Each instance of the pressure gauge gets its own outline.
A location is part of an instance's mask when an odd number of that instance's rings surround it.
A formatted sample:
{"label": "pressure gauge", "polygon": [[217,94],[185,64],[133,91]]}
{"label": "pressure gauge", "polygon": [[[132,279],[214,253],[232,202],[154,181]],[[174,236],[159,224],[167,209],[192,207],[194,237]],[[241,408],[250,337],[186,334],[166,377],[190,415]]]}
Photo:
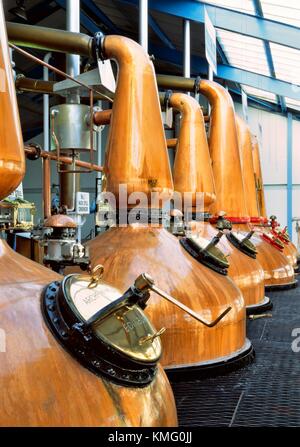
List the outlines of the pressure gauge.
{"label": "pressure gauge", "polygon": [[101,280],[97,280],[89,275],[74,274],[66,276],[61,282],[55,282],[49,285],[44,293],[43,307],[46,320],[53,334],[57,337],[64,347],[89,369],[98,374],[106,376],[119,383],[141,386],[147,384],[153,379],[156,369],[156,365],[161,355],[161,342],[157,332],[143,312],[143,308],[149,296],[148,292],[142,293],[133,286],[128,289],[124,294],[114,287]]}

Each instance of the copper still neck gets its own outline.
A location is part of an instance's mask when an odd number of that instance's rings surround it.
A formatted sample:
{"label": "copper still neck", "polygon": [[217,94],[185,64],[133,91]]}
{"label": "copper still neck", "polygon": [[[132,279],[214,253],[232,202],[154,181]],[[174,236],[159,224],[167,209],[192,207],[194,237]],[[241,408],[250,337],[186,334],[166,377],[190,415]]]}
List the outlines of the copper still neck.
{"label": "copper still neck", "polygon": [[179,135],[173,170],[174,190],[182,194],[187,193],[191,195],[190,200],[193,212],[197,209],[198,212],[208,212],[210,207],[216,198],[214,181],[207,139],[203,114],[199,103],[192,97],[183,93],[173,93],[169,101],[171,106],[181,112],[181,122]]}
{"label": "copper still neck", "polygon": [[241,160],[243,175],[245,190],[247,206],[247,212],[251,218],[259,217],[259,212],[257,204],[256,190],[253,161],[252,154],[252,147],[251,134],[250,129],[246,122],[240,117],[236,114],[236,120]]}
{"label": "copper still neck", "polygon": [[200,93],[207,97],[211,105],[211,119],[209,141],[210,152],[212,161],[212,166],[216,188],[216,200],[211,207],[211,212],[216,215],[222,210],[226,211],[228,217],[245,220],[249,220],[246,205],[243,179],[237,133],[234,107],[232,99],[227,90],[216,82],[205,80],[201,80],[199,90]]}
{"label": "copper still neck", "polygon": [[0,8],[0,121],[1,125],[0,140],[0,200],[6,197],[17,188],[24,176],[25,172],[25,157],[23,147],[23,142],[15,90],[7,39],[4,14],[1,1]]}
{"label": "copper still neck", "polygon": [[257,199],[257,203],[259,215],[266,219],[267,217],[264,188],[263,181],[260,156],[258,140],[256,136],[252,134],[252,150],[253,164],[254,172],[256,187]]}
{"label": "copper still neck", "polygon": [[[103,53],[105,58],[114,59],[118,65],[118,81],[111,115],[109,132],[106,149],[106,157],[104,167],[104,190],[114,194],[120,207],[124,206],[120,202],[119,185],[127,185],[127,199],[131,193],[144,192],[149,201],[152,192],[159,192],[161,200],[158,207],[162,207],[162,202],[172,196],[173,186],[160,107],[158,92],[153,65],[147,53],[134,41],[125,37],[112,35],[105,37],[103,44]],[[136,202],[133,198],[127,208],[135,206]]]}

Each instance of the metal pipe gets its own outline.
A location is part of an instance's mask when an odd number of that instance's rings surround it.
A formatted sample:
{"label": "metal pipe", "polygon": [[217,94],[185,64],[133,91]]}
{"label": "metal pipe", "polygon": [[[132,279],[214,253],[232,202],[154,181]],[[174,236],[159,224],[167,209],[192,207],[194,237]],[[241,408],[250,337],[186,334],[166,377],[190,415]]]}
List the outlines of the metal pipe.
{"label": "metal pipe", "polygon": [[184,44],[183,65],[183,76],[189,79],[190,75],[191,57],[191,52],[190,25],[190,21],[188,20],[184,20],[183,24]]}
{"label": "metal pipe", "polygon": [[85,34],[54,29],[39,26],[35,26],[20,24],[18,23],[6,22],[8,37],[9,41],[19,46],[40,49],[48,51],[53,51],[65,53],[81,55],[82,56],[93,57],[93,37],[89,36]]}
{"label": "metal pipe", "polygon": [[[60,192],[60,204],[66,206],[69,211],[75,211],[76,203],[76,194],[80,189],[80,175],[73,172],[66,172],[75,170],[75,166],[66,164],[61,166],[62,173],[59,174]],[[66,5],[66,27],[68,32],[74,32],[79,33],[80,29],[80,0],[67,0]],[[66,54],[66,71],[69,76],[76,77],[80,74],[80,56],[75,54]],[[76,104],[80,103],[80,95],[69,95],[66,102]]]}
{"label": "metal pipe", "polygon": [[[101,130],[97,132],[97,164],[100,166],[102,163],[102,130]],[[100,109],[102,109],[102,101],[98,101],[98,103],[97,104]],[[101,178],[101,173],[99,172],[97,172],[97,177],[98,179]],[[98,197],[96,197],[96,202],[98,199]],[[95,119],[95,114],[94,116],[94,121]],[[110,121],[110,117],[109,115],[109,119]]]}
{"label": "metal pipe", "polygon": [[185,92],[194,91],[195,89],[195,83],[196,79],[194,78],[189,78],[170,75],[158,75],[156,76],[158,87],[165,89],[179,90],[180,91]]}
{"label": "metal pipe", "polygon": [[[44,149],[45,151],[49,151],[49,129],[50,125],[49,120],[49,95],[44,93],[43,98],[43,133],[44,133],[43,137],[44,145],[43,143]],[[48,81],[49,79],[49,69],[47,66],[43,66],[43,81]],[[52,54],[53,53],[49,52],[44,56],[44,61],[48,64]]]}
{"label": "metal pipe", "polygon": [[18,76],[15,82],[16,90],[19,92],[32,92],[46,94],[57,94],[53,91],[53,87],[55,83],[56,82],[50,81],[38,80],[24,77],[22,76]]}
{"label": "metal pipe", "polygon": [[146,52],[148,53],[148,0],[139,0],[139,42]]}
{"label": "metal pipe", "polygon": [[106,110],[102,110],[94,113],[93,120],[95,125],[99,126],[100,125],[106,125],[110,123],[111,115],[112,110],[110,109]]}
{"label": "metal pipe", "polygon": [[[67,23],[66,27],[67,31],[71,32],[80,33],[80,0],[67,0],[66,5],[66,21]],[[66,66],[68,74],[74,77],[78,76],[80,73],[80,56],[75,54],[67,54],[66,61]]]}
{"label": "metal pipe", "polygon": [[171,149],[175,149],[177,145],[178,139],[176,138],[173,138],[165,140],[167,141],[167,146],[169,149],[173,148]]}
{"label": "metal pipe", "polygon": [[46,219],[51,216],[51,168],[50,157],[44,157],[43,160],[43,201],[44,219]]}
{"label": "metal pipe", "polygon": [[[61,163],[71,165],[74,163],[75,165],[76,166],[97,172],[102,172],[104,167],[93,164],[79,160],[75,160],[75,163],[72,157],[68,157],[64,156],[57,157],[54,153],[43,151],[41,151],[40,156],[40,157],[44,158],[48,158],[51,160],[58,161]],[[24,150],[27,157],[29,156],[34,157],[32,156],[37,156],[37,152],[35,148],[30,146],[24,146]]]}
{"label": "metal pipe", "polygon": [[[49,158],[43,158],[43,200],[44,220],[51,216],[51,166]],[[47,153],[49,150],[49,125],[50,127],[49,118],[49,95],[44,93],[43,98],[43,133],[44,149]],[[48,82],[49,78],[49,69],[47,66],[43,66],[43,80]],[[48,64],[53,53],[49,52],[44,56],[43,60]]]}

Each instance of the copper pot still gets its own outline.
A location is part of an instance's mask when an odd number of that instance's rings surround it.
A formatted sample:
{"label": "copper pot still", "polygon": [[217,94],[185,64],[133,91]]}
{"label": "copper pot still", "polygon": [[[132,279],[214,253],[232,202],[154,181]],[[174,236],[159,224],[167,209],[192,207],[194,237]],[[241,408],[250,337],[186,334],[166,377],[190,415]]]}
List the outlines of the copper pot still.
{"label": "copper pot still", "polygon": [[175,373],[184,367],[209,368],[227,361],[245,358],[251,353],[252,347],[245,334],[245,310],[243,297],[231,279],[219,274],[200,264],[185,251],[176,238],[163,228],[160,218],[162,205],[173,195],[173,185],[160,109],[159,100],[153,65],[148,56],[137,44],[128,39],[124,40],[124,45],[120,45],[120,38],[116,36],[106,36],[103,42],[103,57],[115,59],[119,66],[117,86],[112,111],[104,166],[105,192],[114,193],[117,200],[117,205],[121,205],[119,186],[125,183],[127,190],[125,203],[131,212],[136,204],[136,192],[144,192],[148,200],[146,204],[139,204],[141,215],[148,215],[149,198],[155,192],[160,193],[160,201],[155,204],[151,203],[153,212],[158,216],[158,224],[148,226],[148,220],[144,223],[125,224],[117,225],[88,243],[92,266],[102,263],[105,268],[104,278],[122,289],[127,288],[135,277],[143,271],[148,272],[160,287],[186,305],[207,321],[211,321],[231,306],[231,311],[213,328],[206,327],[169,303],[154,295],[150,299],[146,312],[157,329],[165,327],[166,331],[162,336],[164,352],[162,358],[162,366]]}
{"label": "copper pot still", "polygon": [[[153,365],[153,378],[142,386],[123,385],[103,375],[97,375],[77,360],[65,349],[64,342],[67,337],[63,331],[59,343],[53,335],[49,320],[45,319],[40,308],[43,302],[43,311],[55,312],[54,292],[63,279],[55,273],[27,259],[11,250],[3,239],[0,239],[0,345],[1,349],[0,412],[0,426],[173,426],[177,424],[176,410],[173,396],[168,380],[160,365]],[[9,56],[2,4],[0,6],[0,65],[1,81],[0,102],[0,157],[1,161],[0,192],[1,199],[14,190],[23,178],[25,166],[23,144],[13,79]],[[48,299],[53,301],[44,307],[45,289],[48,285]],[[147,326],[149,322],[139,311],[139,316]],[[74,344],[73,349],[77,350],[77,356],[83,355],[78,350],[78,345]],[[75,315],[66,307],[68,315],[71,319]],[[97,351],[98,363],[101,364],[102,358]],[[73,336],[80,335],[74,328]],[[118,37],[118,41],[122,42],[124,38]],[[115,289],[114,293],[123,294]],[[86,327],[81,323],[78,327]],[[100,295],[100,301],[104,298]]]}
{"label": "copper pot still", "polygon": [[[241,160],[235,113],[233,102],[227,90],[216,82],[201,80],[199,87],[199,92],[207,97],[212,107],[210,127],[209,144],[216,187],[217,200],[211,205],[211,213],[217,216],[220,210],[224,210],[227,214],[226,218],[233,223],[233,231],[249,233],[250,229],[250,216],[248,208],[249,201],[253,202],[252,197],[246,195],[245,184],[253,178],[253,172],[246,171],[244,165],[242,170]],[[265,286],[269,288],[280,287],[289,287],[295,285],[294,271],[287,258],[281,251],[262,238],[260,234],[255,234],[250,238],[257,251],[257,258],[264,271]],[[249,191],[247,186],[246,191]]]}
{"label": "copper pot still", "polygon": [[[183,194],[187,192],[192,193],[191,214],[196,217],[197,194],[203,199],[203,209],[197,209],[197,213],[202,213],[202,222],[193,221],[194,233],[186,239],[186,243],[192,243],[195,250],[198,242],[200,252],[205,246],[205,240],[211,241],[217,236],[218,232],[209,222],[210,208],[216,200],[215,186],[203,114],[198,101],[189,95],[182,93],[174,93],[170,96],[169,105],[181,113],[181,122],[173,170],[174,190]],[[261,309],[265,310],[270,301],[264,294],[264,272],[259,262],[230,244],[224,233],[215,246],[228,258],[222,262],[227,261],[229,265],[228,272],[229,276],[241,290],[248,311],[252,313]]]}
{"label": "copper pot still", "polygon": [[257,188],[255,170],[254,171],[253,145],[251,132],[249,127],[243,119],[236,115],[236,119],[238,138],[240,149],[241,161],[244,178],[245,189],[247,200],[247,210],[250,217],[251,224],[255,229],[255,235],[262,238],[284,254],[289,264],[292,269],[297,266],[297,257],[295,256],[294,249],[288,241],[286,243],[282,241],[280,235],[275,235],[275,231],[262,225],[265,219],[260,214],[259,205],[264,213],[265,211],[265,206],[264,191],[257,192]]}
{"label": "copper pot still", "polygon": [[[260,152],[258,140],[255,135],[251,134],[252,148],[252,154],[254,174],[255,180],[258,214],[261,218],[260,222],[257,226],[259,230],[272,231],[272,226],[269,222],[267,217],[266,204],[262,172],[260,157]],[[293,243],[289,237],[284,237],[284,235],[281,239],[284,244],[284,248],[283,252],[286,255],[296,271],[298,268],[299,254],[297,248]],[[284,233],[285,235],[285,229],[281,229],[279,225],[277,229],[281,234]]]}

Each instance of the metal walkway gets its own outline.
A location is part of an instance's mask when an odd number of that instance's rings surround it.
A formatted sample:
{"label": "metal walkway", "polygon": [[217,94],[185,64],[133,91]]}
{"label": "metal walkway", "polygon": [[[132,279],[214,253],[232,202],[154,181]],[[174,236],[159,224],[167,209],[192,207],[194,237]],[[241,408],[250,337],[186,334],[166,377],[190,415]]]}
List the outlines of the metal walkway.
{"label": "metal walkway", "polygon": [[272,311],[273,318],[266,318],[247,322],[247,336],[253,343],[256,353],[256,357],[253,363],[237,371],[218,377],[189,382],[172,383],[178,410],[179,422],[181,426],[264,426],[300,426],[300,353],[293,352],[292,343],[297,338],[292,336],[293,329],[299,328],[298,334],[299,340],[298,345],[300,350],[300,287],[291,290],[268,293],[273,302],[274,307]]}

